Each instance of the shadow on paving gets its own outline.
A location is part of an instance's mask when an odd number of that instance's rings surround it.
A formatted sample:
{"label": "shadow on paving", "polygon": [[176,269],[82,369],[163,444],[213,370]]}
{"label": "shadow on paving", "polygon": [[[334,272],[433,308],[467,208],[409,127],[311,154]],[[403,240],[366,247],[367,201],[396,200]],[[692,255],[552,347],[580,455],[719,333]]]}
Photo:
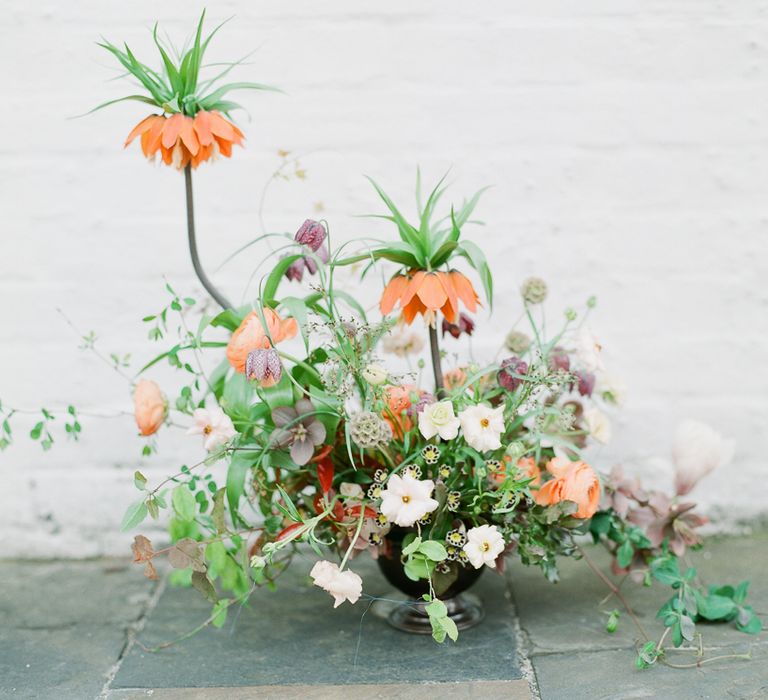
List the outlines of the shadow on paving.
{"label": "shadow on paving", "polygon": [[[210,628],[165,650],[149,654],[136,645],[125,659],[111,688],[162,688],[244,686],[291,684],[334,684],[493,680],[521,679],[517,655],[513,612],[503,578],[489,573],[482,577],[475,590],[484,602],[488,616],[481,626],[461,632],[460,644],[437,645],[429,636],[408,635],[390,627],[382,617],[384,606],[362,599],[355,605],[343,604],[334,611],[331,596],[307,583],[311,560],[303,557],[279,580],[277,592],[256,591],[249,606],[233,613],[222,630]],[[140,638],[147,647],[179,637],[210,614],[210,606],[198,595],[188,590],[166,589]],[[351,566],[364,577],[366,592],[375,596],[392,595],[374,563],[362,558]]]}

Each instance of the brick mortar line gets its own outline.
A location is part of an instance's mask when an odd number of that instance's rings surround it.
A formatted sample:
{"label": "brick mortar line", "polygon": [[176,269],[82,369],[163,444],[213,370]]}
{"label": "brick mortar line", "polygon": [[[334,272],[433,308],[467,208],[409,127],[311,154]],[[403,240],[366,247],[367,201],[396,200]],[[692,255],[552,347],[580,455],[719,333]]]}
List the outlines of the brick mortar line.
{"label": "brick mortar line", "polygon": [[105,675],[105,682],[96,700],[108,700],[111,690],[111,686],[125,659],[135,644],[139,633],[143,630],[149,617],[157,606],[159,600],[167,585],[167,575],[157,583],[152,594],[136,619],[125,628],[125,642],[115,662],[108,670]]}

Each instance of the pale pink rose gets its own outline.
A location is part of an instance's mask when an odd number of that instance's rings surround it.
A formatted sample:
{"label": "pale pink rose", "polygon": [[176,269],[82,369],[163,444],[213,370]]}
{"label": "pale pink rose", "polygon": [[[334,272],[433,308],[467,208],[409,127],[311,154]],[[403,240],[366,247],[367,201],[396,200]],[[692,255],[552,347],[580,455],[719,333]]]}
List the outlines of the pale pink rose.
{"label": "pale pink rose", "polygon": [[362,592],[362,580],[359,575],[349,570],[341,571],[335,563],[324,561],[317,561],[310,573],[313,583],[333,596],[335,601],[334,609],[347,600],[354,605],[360,597]]}

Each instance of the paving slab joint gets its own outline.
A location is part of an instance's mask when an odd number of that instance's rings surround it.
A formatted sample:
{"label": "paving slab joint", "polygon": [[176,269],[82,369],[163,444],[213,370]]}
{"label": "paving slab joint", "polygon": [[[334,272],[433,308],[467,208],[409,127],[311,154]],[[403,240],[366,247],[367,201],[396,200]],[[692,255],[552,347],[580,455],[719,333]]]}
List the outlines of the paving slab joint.
{"label": "paving slab joint", "polygon": [[100,693],[96,700],[108,700],[112,684],[124,661],[136,642],[138,636],[144,628],[149,617],[158,604],[167,584],[167,574],[157,582],[151,594],[136,619],[125,628],[125,641],[115,662],[105,674],[105,682]]}
{"label": "paving slab joint", "polygon": [[528,632],[521,626],[520,621],[519,610],[512,583],[511,578],[507,575],[506,586],[506,595],[513,610],[513,615],[512,628],[517,644],[517,649],[519,660],[519,666],[524,678],[528,684],[532,700],[542,700],[536,675],[535,669],[531,660],[531,656],[532,644]]}

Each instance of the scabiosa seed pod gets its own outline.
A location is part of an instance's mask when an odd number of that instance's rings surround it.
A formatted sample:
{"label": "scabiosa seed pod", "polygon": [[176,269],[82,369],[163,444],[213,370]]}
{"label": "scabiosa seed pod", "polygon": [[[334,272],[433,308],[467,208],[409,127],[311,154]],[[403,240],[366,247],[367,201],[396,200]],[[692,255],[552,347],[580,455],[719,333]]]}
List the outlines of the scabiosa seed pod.
{"label": "scabiosa seed pod", "polygon": [[500,386],[509,391],[515,391],[523,381],[520,377],[514,375],[525,375],[528,371],[528,364],[519,358],[514,356],[504,360],[497,375],[497,380]]}
{"label": "scabiosa seed pod", "polygon": [[351,439],[355,444],[364,449],[369,448],[373,448],[386,443],[392,439],[392,431],[388,424],[377,414],[369,411],[355,413],[349,420],[349,430]]}
{"label": "scabiosa seed pod", "polygon": [[591,396],[595,386],[596,378],[593,373],[585,371],[577,371],[575,374],[577,381],[577,385],[578,391],[581,396]]}
{"label": "scabiosa seed pod", "polygon": [[295,239],[297,242],[307,246],[314,252],[318,251],[322,245],[327,235],[325,228],[318,222],[307,218],[295,234]]}
{"label": "scabiosa seed pod", "polygon": [[521,287],[521,294],[524,300],[531,304],[537,304],[543,302],[546,298],[548,292],[546,283],[543,279],[536,277],[528,277],[523,283]]}
{"label": "scabiosa seed pod", "polygon": [[505,345],[506,349],[515,354],[521,354],[525,352],[530,348],[531,340],[527,334],[517,330],[512,330],[507,335],[505,339]]}
{"label": "scabiosa seed pod", "polygon": [[270,386],[280,381],[282,374],[282,364],[279,356],[277,352],[273,347],[268,349],[257,349],[250,352],[246,358],[245,373],[247,378],[257,380],[264,386]]}

